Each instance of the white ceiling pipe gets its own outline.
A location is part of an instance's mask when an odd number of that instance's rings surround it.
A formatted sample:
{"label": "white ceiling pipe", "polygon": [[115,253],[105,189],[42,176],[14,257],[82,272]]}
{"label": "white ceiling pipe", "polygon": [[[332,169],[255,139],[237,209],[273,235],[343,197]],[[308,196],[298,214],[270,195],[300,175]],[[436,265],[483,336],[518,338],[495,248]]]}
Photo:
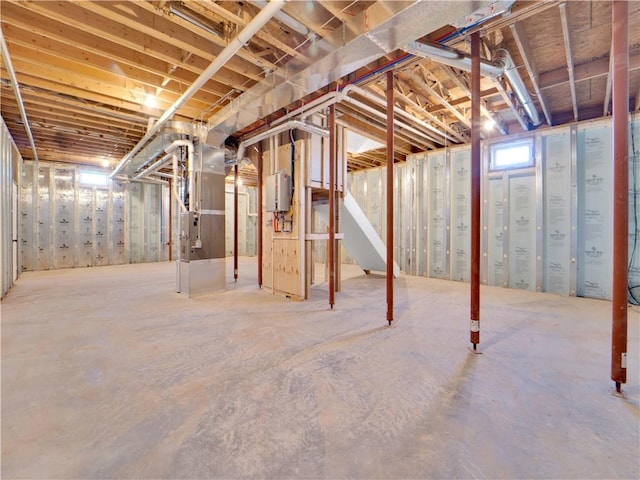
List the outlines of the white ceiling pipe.
{"label": "white ceiling pipe", "polygon": [[236,158],[236,163],[240,163],[244,157],[244,153],[247,147],[285,131],[292,129],[298,129],[310,133],[325,137],[329,137],[329,131],[314,125],[307,124],[301,121],[295,120],[290,120],[290,121],[272,128],[266,131],[249,138],[242,141],[238,147]]}
{"label": "white ceiling pipe", "polygon": [[133,148],[129,153],[124,156],[111,174],[111,178],[115,176],[123,169],[126,164],[164,125],[175,113],[185,103],[222,67],[236,54],[238,50],[248,43],[253,36],[284,6],[286,0],[271,0],[247,25],[229,44],[200,75],[194,82],[157,121],[147,132],[144,136]]}
{"label": "white ceiling pipe", "polygon": [[158,160],[147,168],[141,171],[133,177],[136,179],[142,178],[152,173],[156,170],[160,168],[170,161],[172,156],[171,154],[166,154]]}
{"label": "white ceiling pipe", "polygon": [[[283,12],[278,12],[273,16],[282,23],[286,25],[300,34],[306,37],[312,34],[305,25],[289,15]],[[253,0],[252,3],[257,6],[264,8],[268,3],[264,0]]]}
{"label": "white ceiling pipe", "polygon": [[2,56],[4,59],[6,69],[9,74],[16,99],[22,120],[33,152],[35,162],[38,162],[38,157],[34,139],[32,133],[24,105],[16,75],[12,63],[4,35],[0,27],[0,44]]}
{"label": "white ceiling pipe", "polygon": [[[481,58],[480,67],[481,75],[496,78],[504,74],[510,82],[513,90],[532,123],[535,126],[539,125],[541,121],[532,99],[518,72],[512,59],[508,51],[501,49],[497,51],[497,58],[495,62],[491,62]],[[404,50],[417,56],[431,59],[441,63],[467,71],[471,71],[471,57],[461,52],[445,47],[436,46],[415,41],[409,43]]]}
{"label": "white ceiling pipe", "polygon": [[188,190],[189,196],[189,211],[199,211],[197,207],[197,200],[195,197],[195,184],[193,143],[189,140],[182,140],[176,140],[171,144],[165,148],[165,152],[170,155],[173,151],[173,164],[174,176],[177,175],[177,152],[174,151],[179,147],[187,147],[187,152]]}

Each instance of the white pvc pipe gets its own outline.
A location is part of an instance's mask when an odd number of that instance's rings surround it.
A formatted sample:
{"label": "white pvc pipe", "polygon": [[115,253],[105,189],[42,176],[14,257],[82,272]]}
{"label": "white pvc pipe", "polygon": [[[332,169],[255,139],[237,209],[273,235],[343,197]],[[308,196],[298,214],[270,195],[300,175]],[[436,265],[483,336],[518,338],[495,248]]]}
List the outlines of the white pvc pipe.
{"label": "white pvc pipe", "polygon": [[[177,147],[181,146],[185,146],[188,148],[191,144],[191,142],[187,140],[176,140],[164,150],[167,154],[173,152],[173,170],[174,178],[177,179],[178,177],[178,154],[174,151]],[[177,188],[177,180],[173,184],[173,191],[174,195],[180,206],[182,211],[186,213],[187,209],[179,195]],[[191,182],[192,177],[189,173],[189,181]],[[190,196],[192,193],[190,190]],[[190,202],[190,208],[192,203]],[[192,150],[191,148],[188,152]],[[188,162],[188,164],[193,162]]]}
{"label": "white pvc pipe", "polygon": [[38,157],[33,136],[27,116],[16,75],[14,70],[5,39],[1,27],[0,30],[0,44],[2,56],[4,58],[5,66],[9,75],[20,113],[34,156],[34,160],[38,165]]}
{"label": "white pvc pipe", "polygon": [[271,129],[261,133],[242,141],[238,147],[236,158],[236,163],[239,163],[243,159],[246,148],[249,146],[276,135],[287,130],[294,129],[298,129],[310,133],[326,137],[330,136],[328,131],[317,126],[308,124],[298,120],[290,120]]}
{"label": "white pvc pipe", "polygon": [[174,114],[180,108],[222,67],[236,54],[238,50],[248,43],[253,36],[284,6],[286,0],[271,0],[227,46],[174,103],[158,120],[147,132],[143,137],[133,148],[129,153],[124,156],[111,174],[112,178],[120,172],[131,158],[157,133]]}

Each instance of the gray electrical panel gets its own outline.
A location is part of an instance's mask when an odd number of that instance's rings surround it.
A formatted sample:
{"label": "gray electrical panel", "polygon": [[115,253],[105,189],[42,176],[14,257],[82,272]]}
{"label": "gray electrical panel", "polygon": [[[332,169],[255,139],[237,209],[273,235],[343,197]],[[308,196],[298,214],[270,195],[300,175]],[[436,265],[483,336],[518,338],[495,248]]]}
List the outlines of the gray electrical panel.
{"label": "gray electrical panel", "polygon": [[290,210],[291,206],[291,178],[288,174],[281,172],[268,176],[265,183],[266,184],[265,207],[267,212],[285,212]]}

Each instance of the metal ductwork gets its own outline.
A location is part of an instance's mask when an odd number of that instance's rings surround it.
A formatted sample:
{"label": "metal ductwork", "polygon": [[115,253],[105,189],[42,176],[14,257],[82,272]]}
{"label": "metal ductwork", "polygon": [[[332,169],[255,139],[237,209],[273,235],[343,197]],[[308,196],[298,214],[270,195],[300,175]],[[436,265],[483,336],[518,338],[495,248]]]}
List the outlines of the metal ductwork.
{"label": "metal ductwork", "polygon": [[285,0],[271,0],[264,9],[257,14],[254,18],[229,44],[199,76],[175,102],[169,108],[147,132],[127,155],[126,154],[115,168],[111,174],[112,178],[122,171],[125,166],[136,153],[163,128],[166,123],[200,88],[242,48],[284,5]]}
{"label": "metal ductwork", "polygon": [[[540,126],[541,120],[533,101],[524,83],[517,70],[509,52],[504,49],[499,49],[496,53],[496,61],[490,61],[481,58],[480,69],[482,75],[496,79],[503,75],[507,78],[514,92],[528,117],[532,126]],[[402,47],[407,52],[417,56],[430,59],[434,61],[470,72],[471,68],[471,56],[450,48],[414,41]]]}
{"label": "metal ductwork", "polygon": [[320,48],[317,53],[311,47],[304,52],[314,62],[308,66],[298,66],[290,62],[286,67],[272,73],[263,81],[255,85],[209,119],[207,143],[217,146],[222,145],[226,138],[256,121],[290,104],[356,70],[439,28],[490,4],[490,1],[461,0],[454,2],[438,2],[390,1],[380,0],[331,33],[325,40],[332,45],[342,45],[324,56]]}

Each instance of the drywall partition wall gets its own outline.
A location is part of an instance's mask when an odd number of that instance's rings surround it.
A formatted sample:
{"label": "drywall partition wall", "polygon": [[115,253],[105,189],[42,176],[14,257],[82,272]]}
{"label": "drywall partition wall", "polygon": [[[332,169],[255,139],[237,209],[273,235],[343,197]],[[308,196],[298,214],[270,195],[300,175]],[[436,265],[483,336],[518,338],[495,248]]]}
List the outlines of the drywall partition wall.
{"label": "drywall partition wall", "polygon": [[[21,270],[41,270],[158,261],[165,259],[161,249],[162,239],[161,233],[162,185],[134,183],[123,183],[107,180],[108,172],[60,163],[39,162],[38,171],[34,173],[34,162],[28,161],[23,163],[20,202],[21,207],[20,224]],[[82,177],[85,172],[104,174],[104,184],[99,186],[87,183]]]}
{"label": "drywall partition wall", "polygon": [[0,120],[0,225],[0,297],[4,297],[11,287],[18,274],[18,248],[19,234],[17,225],[19,216],[17,201],[18,190],[17,185],[19,177],[19,168],[21,161],[21,156],[15,145],[3,119]]}
{"label": "drywall partition wall", "polygon": [[611,122],[592,125],[579,125],[577,132],[578,204],[577,281],[577,295],[595,298],[611,299],[612,278],[612,248],[613,208],[612,133]]}
{"label": "drywall partition wall", "polygon": [[575,155],[572,155],[571,139],[572,135],[571,129],[566,129],[541,134],[543,152],[544,214],[544,234],[543,261],[544,278],[543,285],[544,291],[565,295],[576,295],[575,286],[572,288],[571,276],[572,266],[575,262],[575,252],[572,254],[572,241],[575,242],[576,234],[575,215],[572,215],[572,207],[576,200],[576,187],[574,178],[575,164]]}

